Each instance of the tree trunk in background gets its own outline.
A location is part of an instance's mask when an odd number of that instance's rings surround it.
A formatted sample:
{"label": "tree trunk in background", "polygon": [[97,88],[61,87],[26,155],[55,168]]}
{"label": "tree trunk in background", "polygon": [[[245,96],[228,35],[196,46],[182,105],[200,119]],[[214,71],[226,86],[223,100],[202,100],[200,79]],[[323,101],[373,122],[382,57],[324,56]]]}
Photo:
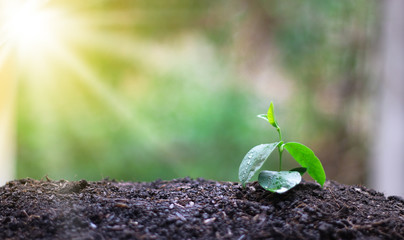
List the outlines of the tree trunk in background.
{"label": "tree trunk in background", "polygon": [[5,182],[11,180],[15,178],[15,167],[14,122],[15,93],[16,87],[16,79],[14,75],[14,60],[6,56],[5,59],[0,59],[0,185],[4,185]]}
{"label": "tree trunk in background", "polygon": [[382,28],[382,44],[381,59],[377,62],[382,62],[382,81],[380,87],[380,102],[377,103],[374,135],[375,141],[375,145],[373,149],[370,177],[369,181],[373,188],[382,191],[388,195],[399,195],[404,196],[404,96],[404,16],[403,12],[404,6],[404,1],[400,0],[391,0],[389,1],[384,1],[384,12]]}

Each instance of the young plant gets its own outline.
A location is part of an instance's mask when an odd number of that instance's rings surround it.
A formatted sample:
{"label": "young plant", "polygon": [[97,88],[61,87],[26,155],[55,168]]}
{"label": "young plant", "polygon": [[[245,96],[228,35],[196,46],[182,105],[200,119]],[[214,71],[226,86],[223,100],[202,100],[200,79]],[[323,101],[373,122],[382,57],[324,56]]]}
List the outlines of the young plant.
{"label": "young plant", "polygon": [[[289,190],[301,182],[302,176],[306,171],[310,176],[322,186],[323,186],[326,179],[326,176],[322,165],[319,159],[315,155],[313,151],[301,143],[293,142],[284,143],[282,139],[282,133],[275,117],[273,104],[271,101],[267,114],[261,114],[257,116],[267,121],[277,130],[279,137],[279,141],[274,143],[263,144],[253,147],[246,155],[242,161],[239,168],[239,178],[244,188],[246,184],[261,167],[272,152],[277,148],[279,153],[279,171],[261,171],[258,178],[259,184],[265,189],[272,192],[283,193]],[[282,154],[285,149],[289,152],[292,157],[302,166],[288,171],[282,171]]]}

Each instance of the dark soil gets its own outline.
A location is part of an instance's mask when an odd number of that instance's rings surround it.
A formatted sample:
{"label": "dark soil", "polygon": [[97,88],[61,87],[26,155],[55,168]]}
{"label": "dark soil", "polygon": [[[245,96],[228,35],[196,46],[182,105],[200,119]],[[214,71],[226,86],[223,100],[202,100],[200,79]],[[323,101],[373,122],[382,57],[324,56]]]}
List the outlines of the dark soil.
{"label": "dark soil", "polygon": [[323,188],[314,183],[304,182],[283,195],[273,194],[264,190],[256,183],[251,183],[244,190],[239,183],[210,181],[201,179],[193,180],[186,178],[169,181],[158,181],[147,183],[120,182],[105,180],[97,182],[88,182],[84,180],[77,182],[24,179],[10,182],[0,188],[0,239],[241,239],[404,239],[404,200],[398,197],[386,197],[382,194],[361,186],[348,186],[328,181]]}

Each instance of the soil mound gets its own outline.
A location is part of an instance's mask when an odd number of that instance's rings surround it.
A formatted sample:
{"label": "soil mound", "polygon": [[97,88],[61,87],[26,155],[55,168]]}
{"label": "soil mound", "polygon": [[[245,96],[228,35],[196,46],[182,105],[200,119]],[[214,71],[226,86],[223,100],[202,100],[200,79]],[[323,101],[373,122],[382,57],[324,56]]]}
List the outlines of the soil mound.
{"label": "soil mound", "polygon": [[210,181],[209,180],[184,178],[170,181],[161,181],[134,183],[105,180],[94,182],[81,181],[77,182],[24,179],[10,182],[0,188],[0,239],[240,239],[404,239],[404,200],[398,197],[386,197],[380,193],[362,186],[347,186],[328,180],[323,188],[316,184],[308,182],[303,182],[293,189],[282,195],[270,193],[261,188],[256,182],[248,184],[244,190],[239,183]]}

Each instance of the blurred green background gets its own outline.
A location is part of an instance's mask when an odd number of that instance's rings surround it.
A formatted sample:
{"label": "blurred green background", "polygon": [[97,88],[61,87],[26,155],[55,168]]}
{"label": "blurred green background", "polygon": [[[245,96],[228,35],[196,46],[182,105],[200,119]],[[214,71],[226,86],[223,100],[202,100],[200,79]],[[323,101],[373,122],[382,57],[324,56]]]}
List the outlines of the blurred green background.
{"label": "blurred green background", "polygon": [[[17,177],[54,178],[98,180],[107,177],[119,180],[144,181],[190,176],[219,180],[236,181],[240,162],[249,149],[257,144],[275,141],[278,134],[270,125],[257,118],[257,114],[265,113],[271,100],[275,103],[275,111],[286,141],[299,141],[313,149],[324,165],[327,177],[348,184],[364,182],[366,175],[364,167],[368,154],[370,99],[374,91],[369,69],[369,61],[374,45],[378,14],[377,2],[361,0],[317,1],[254,1],[126,0],[101,0],[71,1],[59,0],[48,2],[45,7],[55,7],[65,10],[77,24],[77,29],[66,29],[63,50],[36,59],[41,65],[24,62],[19,69],[17,121]],[[265,168],[277,168],[276,152],[266,164]],[[285,168],[297,166],[286,154],[284,161]]]}

